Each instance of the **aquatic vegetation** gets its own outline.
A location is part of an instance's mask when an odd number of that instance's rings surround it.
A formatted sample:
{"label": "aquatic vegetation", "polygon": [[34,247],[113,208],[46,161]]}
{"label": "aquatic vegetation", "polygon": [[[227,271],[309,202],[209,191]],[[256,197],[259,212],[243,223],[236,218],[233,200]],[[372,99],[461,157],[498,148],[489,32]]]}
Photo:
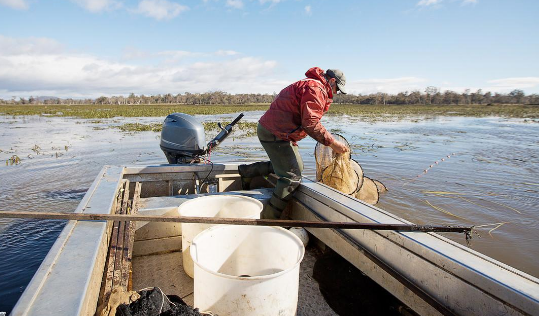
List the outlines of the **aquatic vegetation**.
{"label": "aquatic vegetation", "polygon": [[16,155],[13,155],[13,156],[6,160],[6,166],[11,165],[16,165],[20,164],[22,160]]}
{"label": "aquatic vegetation", "polygon": [[[225,105],[194,105],[172,104],[128,105],[102,105],[98,104],[78,105],[10,105],[2,104],[0,108],[0,115],[8,115],[13,117],[29,115],[71,117],[94,119],[91,123],[100,123],[99,119],[119,117],[166,117],[169,113],[179,112],[194,115],[209,115],[233,113],[251,111],[262,111],[268,109],[269,104]],[[539,122],[539,107],[532,105],[506,105],[502,104],[490,105],[382,105],[348,104],[333,104],[327,115],[339,115],[360,116],[362,120],[375,122],[384,121],[407,120],[419,121],[439,116],[466,116],[483,117],[488,116],[524,118],[526,122]]]}
{"label": "aquatic vegetation", "polygon": [[[239,122],[234,126],[232,136],[237,137],[247,137],[256,136],[256,134],[258,123],[256,122]],[[203,125],[206,132],[210,132],[212,136],[215,132],[215,136],[220,130],[218,126],[218,123],[214,122],[204,122]],[[221,123],[222,127],[226,126],[227,123]]]}
{"label": "aquatic vegetation", "polygon": [[[531,105],[453,105],[371,105],[333,104],[330,108],[328,115],[341,115],[360,116],[365,120],[376,122],[381,121],[410,120],[417,122],[437,116],[462,116],[483,117],[490,116],[535,119],[539,118],[539,107]],[[417,116],[426,116],[418,120]]]}
{"label": "aquatic vegetation", "polygon": [[162,123],[140,124],[142,123],[128,123],[118,126],[112,126],[113,128],[117,128],[124,132],[141,132],[145,131],[160,132],[162,129]]}
{"label": "aquatic vegetation", "polygon": [[[110,128],[117,128],[124,132],[142,132],[146,131],[157,132],[161,132],[162,128],[162,123],[152,123],[148,124],[134,123],[127,123],[122,125],[116,126],[110,126]],[[233,135],[235,137],[248,137],[255,136],[258,123],[254,122],[239,122],[234,126]],[[203,126],[210,139],[213,136],[217,135],[220,130],[216,122],[204,122]],[[226,124],[222,122],[222,126],[225,126]]]}
{"label": "aquatic vegetation", "polygon": [[32,149],[31,147],[32,151],[34,151],[38,156],[39,154],[41,150],[41,149],[36,143]]}
{"label": "aquatic vegetation", "polygon": [[91,104],[89,105],[0,105],[0,115],[21,116],[31,115],[48,116],[71,117],[90,119],[96,119],[89,123],[99,123],[99,119],[104,119],[118,117],[165,117],[172,113],[178,112],[193,115],[211,115],[233,113],[247,111],[267,110],[270,104],[236,105],[186,105],[170,104],[162,105],[158,104],[144,105],[105,105]]}

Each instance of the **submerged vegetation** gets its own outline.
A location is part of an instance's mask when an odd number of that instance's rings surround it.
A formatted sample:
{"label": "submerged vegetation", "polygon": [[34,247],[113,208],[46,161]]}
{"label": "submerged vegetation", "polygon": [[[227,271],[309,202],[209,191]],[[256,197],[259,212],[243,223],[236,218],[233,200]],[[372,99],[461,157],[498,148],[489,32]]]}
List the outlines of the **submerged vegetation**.
{"label": "submerged vegetation", "polygon": [[[142,123],[128,123],[118,126],[110,126],[116,128],[117,128],[124,132],[142,132],[146,131],[159,132],[162,130],[162,124],[160,123],[140,124]],[[234,128],[235,132],[235,136],[239,136],[246,137],[255,136],[256,134],[257,122],[238,122]],[[218,122],[204,122],[203,125],[205,131],[216,135],[219,131]],[[224,126],[229,122],[222,122],[222,126]]]}
{"label": "submerged vegetation", "polygon": [[[169,104],[135,105],[111,105],[91,104],[89,105],[0,105],[0,115],[16,116],[37,115],[42,116],[73,117],[87,119],[104,119],[118,117],[164,117],[171,113],[178,112],[194,115],[212,115],[252,111],[266,111],[270,104],[232,105],[173,105]],[[488,105],[478,104],[462,105],[382,105],[360,104],[333,104],[330,108],[328,115],[345,115],[367,117],[379,120],[389,120],[407,117],[424,115],[433,116],[473,116],[477,117],[494,116],[513,118],[539,119],[539,105],[506,105],[502,104]]]}
{"label": "submerged vegetation", "polygon": [[143,124],[139,123],[128,123],[118,126],[114,126],[114,127],[119,129],[124,132],[140,132],[147,131],[160,132],[162,129],[162,124],[160,123]]}

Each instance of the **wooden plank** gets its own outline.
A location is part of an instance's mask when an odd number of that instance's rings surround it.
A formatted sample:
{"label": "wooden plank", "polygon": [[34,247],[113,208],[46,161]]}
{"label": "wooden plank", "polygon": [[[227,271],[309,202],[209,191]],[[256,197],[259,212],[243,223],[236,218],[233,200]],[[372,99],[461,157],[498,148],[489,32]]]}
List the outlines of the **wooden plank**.
{"label": "wooden plank", "polygon": [[[124,228],[123,245],[120,251],[120,257],[118,271],[119,269],[119,281],[118,285],[127,289],[128,285],[129,273],[131,269],[130,261],[128,263],[128,250],[133,247],[133,244],[129,244],[130,238],[130,232],[129,228],[132,221],[130,222],[124,222]],[[131,211],[132,205],[132,201],[127,202],[127,209],[125,210],[128,215]]]}
{"label": "wooden plank", "polygon": [[[104,305],[104,302],[108,301],[108,297],[109,297],[113,287],[113,281],[115,257],[115,250],[113,245],[117,244],[118,236],[118,229],[121,221],[114,221],[112,225],[110,235],[109,249],[105,265],[106,269],[104,275],[100,292],[98,306]],[[124,194],[119,191],[116,197],[116,201],[113,213],[115,214],[119,213],[122,207]],[[124,180],[123,183],[123,190],[127,187],[128,182]]]}
{"label": "wooden plank", "polygon": [[[124,237],[125,233],[126,221],[121,221],[118,227],[118,237],[116,245],[111,245],[111,249],[114,249],[115,253],[114,263],[113,284],[112,289],[121,286],[122,274],[122,262],[124,247]],[[125,188],[122,202],[122,206],[120,210],[120,215],[127,215],[127,210],[129,203],[129,181],[127,181]]]}
{"label": "wooden plank", "polygon": [[[128,225],[127,243],[128,247],[127,248],[126,257],[124,261],[127,265],[126,272],[127,270],[127,277],[122,278],[128,282],[125,285],[128,290],[132,290],[132,262],[134,243],[135,236],[136,222],[131,220]],[[140,200],[140,196],[142,188],[142,183],[138,182],[135,185],[134,195],[131,208],[130,209],[130,215],[137,214],[139,206]]]}
{"label": "wooden plank", "polygon": [[471,232],[473,226],[469,227],[452,225],[426,225],[404,224],[365,223],[353,222],[328,222],[288,220],[254,219],[226,218],[202,217],[168,216],[129,215],[121,214],[117,215],[101,214],[79,214],[55,212],[51,213],[39,212],[0,212],[0,218],[4,217],[9,218],[29,218],[52,219],[87,220],[108,220],[158,222],[199,223],[237,225],[270,226],[295,227],[326,228],[353,229],[386,230],[404,232],[455,232],[464,233]]}

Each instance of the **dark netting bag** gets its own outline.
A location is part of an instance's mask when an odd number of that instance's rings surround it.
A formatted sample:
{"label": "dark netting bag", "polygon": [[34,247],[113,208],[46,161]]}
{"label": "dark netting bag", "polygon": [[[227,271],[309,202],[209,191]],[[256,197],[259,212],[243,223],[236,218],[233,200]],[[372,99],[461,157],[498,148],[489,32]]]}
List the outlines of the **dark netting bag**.
{"label": "dark netting bag", "polygon": [[198,309],[194,309],[189,306],[178,297],[174,296],[169,297],[162,292],[157,286],[153,288],[144,289],[137,292],[140,294],[140,298],[128,305],[124,304],[118,306],[116,312],[116,316],[189,316],[210,315],[206,313],[200,313]]}

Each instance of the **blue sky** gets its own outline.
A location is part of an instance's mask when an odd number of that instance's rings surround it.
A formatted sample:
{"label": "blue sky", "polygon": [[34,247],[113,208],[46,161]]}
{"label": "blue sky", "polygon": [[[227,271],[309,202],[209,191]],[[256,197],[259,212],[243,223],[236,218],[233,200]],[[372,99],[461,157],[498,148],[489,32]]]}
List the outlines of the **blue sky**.
{"label": "blue sky", "polygon": [[353,93],[423,91],[427,85],[460,92],[465,89],[504,92],[522,88],[527,94],[539,92],[539,0],[385,0],[373,1],[282,0],[0,0],[0,98],[24,97],[41,95],[78,98],[116,95],[199,92],[220,90],[232,93],[276,93],[290,83],[303,78],[306,70],[312,66],[341,69],[346,74],[348,90]]}

